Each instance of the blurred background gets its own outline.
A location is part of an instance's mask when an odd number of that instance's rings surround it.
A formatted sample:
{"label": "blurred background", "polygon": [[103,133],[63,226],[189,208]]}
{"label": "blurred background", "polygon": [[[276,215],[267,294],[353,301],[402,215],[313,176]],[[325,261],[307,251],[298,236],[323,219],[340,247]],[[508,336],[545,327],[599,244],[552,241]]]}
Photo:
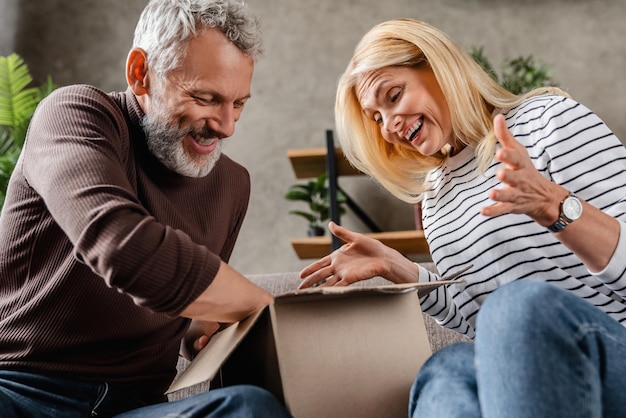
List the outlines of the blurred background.
{"label": "blurred background", "polygon": [[[291,246],[291,239],[306,236],[307,223],[304,219],[289,214],[289,210],[305,208],[302,203],[287,201],[284,196],[290,186],[297,181],[287,155],[287,149],[325,147],[325,131],[334,127],[333,108],[336,83],[360,37],[375,24],[392,18],[409,17],[429,22],[447,33],[469,52],[472,47],[480,47],[497,71],[504,60],[530,55],[546,64],[554,80],[575,98],[597,113],[622,140],[626,140],[626,0],[527,0],[521,1],[461,0],[247,0],[249,5],[262,20],[266,54],[256,67],[250,100],[234,134],[224,151],[249,169],[252,179],[252,193],[249,211],[230,264],[244,274],[298,271],[312,261],[299,259]],[[126,90],[124,71],[125,59],[131,45],[135,23],[147,0],[102,1],[98,0],[0,0],[0,56],[6,56],[15,51],[23,57],[37,82],[43,82],[49,74],[57,85],[89,83],[108,91]],[[384,231],[415,229],[412,207],[396,199],[371,180],[362,176],[340,178],[339,183]],[[342,219],[342,224],[362,232],[369,231],[349,209]]]}

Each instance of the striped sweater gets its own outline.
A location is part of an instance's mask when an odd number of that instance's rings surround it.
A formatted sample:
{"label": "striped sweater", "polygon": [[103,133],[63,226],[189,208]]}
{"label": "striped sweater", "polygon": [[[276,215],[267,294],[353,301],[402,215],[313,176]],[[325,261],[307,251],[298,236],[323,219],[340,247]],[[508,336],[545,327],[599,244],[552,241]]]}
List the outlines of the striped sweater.
{"label": "striped sweater", "polygon": [[[626,220],[626,150],[619,140],[597,116],[583,105],[565,97],[548,95],[530,99],[505,114],[508,127],[519,142],[525,146],[535,167],[543,176],[575,193],[581,198],[619,220],[622,227],[617,250],[605,270],[595,274],[590,273],[579,259],[544,227],[536,223],[525,215],[509,214],[493,218],[480,215],[481,208],[493,204],[487,197],[489,189],[500,187],[495,175],[500,163],[494,160],[484,175],[477,172],[473,149],[467,147],[432,173],[433,187],[422,202],[424,231],[438,270],[443,276],[471,264],[472,268],[460,276],[464,283],[439,288],[421,299],[422,309],[443,325],[473,338],[477,314],[481,305],[492,291],[504,284],[520,279],[551,282],[580,296],[626,325],[626,230],[623,225]],[[420,267],[420,281],[432,281],[438,277]]]}

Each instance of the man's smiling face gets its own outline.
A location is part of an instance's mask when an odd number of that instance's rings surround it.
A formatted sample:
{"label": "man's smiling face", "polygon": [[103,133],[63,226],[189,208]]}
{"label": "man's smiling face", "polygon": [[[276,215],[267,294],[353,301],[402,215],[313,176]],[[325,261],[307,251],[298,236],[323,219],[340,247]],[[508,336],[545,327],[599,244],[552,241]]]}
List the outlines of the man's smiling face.
{"label": "man's smiling face", "polygon": [[219,158],[222,148],[222,139],[232,136],[235,130],[235,125],[249,97],[254,65],[252,58],[244,54],[218,30],[208,29],[189,41],[185,57],[179,69],[173,71],[164,79],[158,79],[153,75],[149,98],[145,102],[144,128],[150,149],[165,166],[182,175],[193,177],[207,176]]}

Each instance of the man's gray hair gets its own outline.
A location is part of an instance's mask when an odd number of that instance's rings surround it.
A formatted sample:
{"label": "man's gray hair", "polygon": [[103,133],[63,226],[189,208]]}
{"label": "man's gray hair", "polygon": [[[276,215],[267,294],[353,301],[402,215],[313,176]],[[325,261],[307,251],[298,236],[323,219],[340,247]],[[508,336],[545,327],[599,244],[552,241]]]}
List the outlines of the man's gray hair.
{"label": "man's gray hair", "polygon": [[209,28],[216,28],[222,32],[244,53],[248,55],[255,61],[263,54],[259,20],[241,0],[151,0],[141,15],[135,30],[133,47],[139,47],[147,52],[148,66],[160,76],[165,76],[180,65],[185,54],[188,39]]}

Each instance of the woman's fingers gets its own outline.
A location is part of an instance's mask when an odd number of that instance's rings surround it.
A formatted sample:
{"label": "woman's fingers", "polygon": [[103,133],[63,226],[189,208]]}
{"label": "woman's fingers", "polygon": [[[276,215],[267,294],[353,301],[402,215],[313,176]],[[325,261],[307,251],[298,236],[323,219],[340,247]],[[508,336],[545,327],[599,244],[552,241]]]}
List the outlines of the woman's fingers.
{"label": "woman's fingers", "polygon": [[499,142],[504,149],[511,148],[515,148],[516,142],[517,142],[511,133],[508,129],[503,115],[499,114],[494,117],[494,132]]}
{"label": "woman's fingers", "polygon": [[310,264],[303,269],[300,273],[300,278],[305,278],[325,267],[329,266],[331,263],[331,259],[330,255],[328,255]]}
{"label": "woman's fingers", "polygon": [[302,282],[299,284],[298,289],[302,289],[314,286],[314,285],[319,284],[327,280],[328,278],[333,276],[332,266],[331,265],[312,271],[308,274],[301,273]]}
{"label": "woman's fingers", "polygon": [[353,242],[361,236],[363,235],[352,231],[331,221],[329,224],[329,229],[331,233],[345,243],[349,244]]}
{"label": "woman's fingers", "polygon": [[326,286],[347,286],[354,282],[372,277],[377,274],[380,267],[380,258],[384,247],[380,242],[359,233],[353,232],[330,221],[329,226],[330,232],[345,243],[331,254],[312,263],[300,272],[300,276],[303,280],[297,288],[301,289],[311,287],[315,285]]}

